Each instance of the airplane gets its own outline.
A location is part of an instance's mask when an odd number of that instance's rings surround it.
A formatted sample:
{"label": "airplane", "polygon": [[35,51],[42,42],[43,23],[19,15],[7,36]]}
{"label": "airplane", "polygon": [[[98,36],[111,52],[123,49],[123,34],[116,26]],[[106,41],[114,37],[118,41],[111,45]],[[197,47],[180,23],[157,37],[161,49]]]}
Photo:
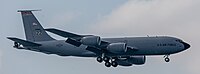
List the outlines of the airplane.
{"label": "airplane", "polygon": [[[136,65],[141,65],[145,64],[146,60],[146,56],[159,55],[164,55],[164,59],[167,63],[168,62],[170,61],[169,56],[172,54],[178,53],[187,49],[190,48],[190,45],[179,38],[167,36],[143,37],[132,37],[110,38],[101,38],[100,36],[92,35],[82,35],[53,28],[44,29],[32,12],[33,11],[38,11],[36,10],[19,10],[17,11],[21,13],[23,22],[26,39],[26,40],[21,39],[14,37],[6,37],[9,39],[15,42],[13,47],[17,49],[23,49],[28,50],[45,53],[46,54],[55,54],[61,56],[65,56],[86,57],[91,57],[96,58],[96,60],[100,63],[104,62],[105,67],[129,66]],[[51,37],[46,31],[60,36],[66,38],[66,40],[57,40]]]}

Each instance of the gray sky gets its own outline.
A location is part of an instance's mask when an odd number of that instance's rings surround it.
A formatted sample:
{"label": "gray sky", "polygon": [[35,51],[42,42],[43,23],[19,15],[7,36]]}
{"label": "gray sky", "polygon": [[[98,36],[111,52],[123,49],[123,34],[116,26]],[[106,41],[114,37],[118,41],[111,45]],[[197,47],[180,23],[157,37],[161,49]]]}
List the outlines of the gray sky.
{"label": "gray sky", "polygon": [[[109,73],[122,74],[120,73],[131,74],[135,73],[144,74],[151,73],[158,74],[162,73],[163,74],[200,74],[200,61],[199,56],[200,56],[198,47],[200,39],[200,31],[199,27],[200,21],[200,1],[198,0],[97,0],[61,0],[57,1],[41,0],[1,0],[0,5],[1,11],[0,18],[1,22],[0,33],[0,39],[1,43],[0,52],[0,74],[62,74],[66,73],[75,74],[93,74],[91,73],[100,74],[105,74]],[[176,54],[170,56],[171,60],[170,63],[165,63],[162,56],[156,56],[148,57],[145,65],[139,66],[123,67],[111,68],[107,68],[102,64],[97,63],[95,58],[62,57],[55,55],[49,55],[41,53],[30,51],[12,49],[13,43],[5,38],[8,36],[12,36],[21,38],[25,39],[24,34],[22,22],[20,14],[16,12],[19,9],[42,9],[42,12],[34,12],[34,13],[41,23],[43,27],[48,28],[52,27],[81,34],[90,34],[99,35],[103,37],[112,37],[135,36],[144,36],[148,35],[152,36],[159,35],[164,35],[178,37],[191,44],[192,46],[189,50]],[[55,35],[51,34],[54,38],[61,39],[65,39]]]}

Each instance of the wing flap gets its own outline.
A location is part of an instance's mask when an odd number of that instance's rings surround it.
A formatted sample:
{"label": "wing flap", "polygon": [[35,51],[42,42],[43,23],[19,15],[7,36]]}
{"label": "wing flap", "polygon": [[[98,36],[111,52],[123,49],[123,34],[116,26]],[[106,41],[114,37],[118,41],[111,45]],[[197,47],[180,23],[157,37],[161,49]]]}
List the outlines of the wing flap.
{"label": "wing flap", "polygon": [[36,43],[24,40],[18,38],[10,37],[6,37],[9,39],[18,43],[22,44],[24,46],[41,46],[41,44]]}
{"label": "wing flap", "polygon": [[102,53],[103,52],[99,49],[95,47],[88,46],[86,49],[86,50],[96,53],[97,55],[101,55]]}
{"label": "wing flap", "polygon": [[69,38],[65,41],[65,42],[75,46],[78,47],[82,44],[82,43],[76,40]]}

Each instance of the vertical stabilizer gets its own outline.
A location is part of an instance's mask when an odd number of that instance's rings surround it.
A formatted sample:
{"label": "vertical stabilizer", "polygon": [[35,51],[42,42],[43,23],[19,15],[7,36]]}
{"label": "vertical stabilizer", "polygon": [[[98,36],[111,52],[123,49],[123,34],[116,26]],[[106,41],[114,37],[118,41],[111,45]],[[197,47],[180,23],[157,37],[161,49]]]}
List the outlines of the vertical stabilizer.
{"label": "vertical stabilizer", "polygon": [[55,40],[47,34],[44,29],[36,18],[32,12],[33,11],[38,11],[36,10],[20,10],[17,12],[21,12],[23,22],[24,26],[24,28],[27,42],[28,41],[34,42],[41,41],[46,41]]}

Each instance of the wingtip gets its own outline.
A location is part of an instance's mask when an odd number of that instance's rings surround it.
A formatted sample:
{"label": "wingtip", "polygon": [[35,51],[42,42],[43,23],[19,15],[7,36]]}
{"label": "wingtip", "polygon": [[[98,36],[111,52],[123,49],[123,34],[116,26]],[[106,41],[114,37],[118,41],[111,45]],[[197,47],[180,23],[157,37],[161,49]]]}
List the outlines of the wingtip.
{"label": "wingtip", "polygon": [[8,39],[14,41],[12,40],[16,38],[14,37],[5,37]]}
{"label": "wingtip", "polygon": [[8,39],[12,39],[14,37],[5,37]]}

